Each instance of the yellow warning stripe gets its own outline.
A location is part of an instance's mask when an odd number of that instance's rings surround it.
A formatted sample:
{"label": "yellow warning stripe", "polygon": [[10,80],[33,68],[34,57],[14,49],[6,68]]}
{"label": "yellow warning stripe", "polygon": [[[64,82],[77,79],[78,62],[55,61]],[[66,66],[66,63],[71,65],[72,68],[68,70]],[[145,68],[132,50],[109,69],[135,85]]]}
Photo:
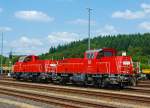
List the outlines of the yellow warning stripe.
{"label": "yellow warning stripe", "polygon": [[145,74],[150,74],[150,69],[144,69],[141,71]]}

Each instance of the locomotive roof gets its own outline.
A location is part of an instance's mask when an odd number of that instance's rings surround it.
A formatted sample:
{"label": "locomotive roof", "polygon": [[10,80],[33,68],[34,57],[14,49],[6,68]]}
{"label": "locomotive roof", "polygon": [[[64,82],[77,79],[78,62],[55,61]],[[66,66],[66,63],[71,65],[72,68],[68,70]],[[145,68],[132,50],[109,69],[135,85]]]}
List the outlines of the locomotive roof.
{"label": "locomotive roof", "polygon": [[93,52],[99,52],[103,50],[101,49],[97,49],[95,50],[87,50],[86,53]]}

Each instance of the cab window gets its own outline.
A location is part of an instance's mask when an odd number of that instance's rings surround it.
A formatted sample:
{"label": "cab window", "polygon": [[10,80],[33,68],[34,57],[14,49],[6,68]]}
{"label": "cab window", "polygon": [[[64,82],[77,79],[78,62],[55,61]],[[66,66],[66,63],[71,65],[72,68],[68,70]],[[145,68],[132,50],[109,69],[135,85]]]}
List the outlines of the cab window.
{"label": "cab window", "polygon": [[102,51],[100,51],[97,56],[97,58],[100,58],[104,56],[104,52]]}
{"label": "cab window", "polygon": [[26,57],[27,56],[22,56],[24,57],[20,57],[18,61],[19,62],[23,62]]}
{"label": "cab window", "polygon": [[93,59],[94,57],[94,53],[87,53],[86,56],[88,59]]}
{"label": "cab window", "polygon": [[32,58],[30,57],[26,57],[24,60],[24,62],[28,62],[32,60]]}
{"label": "cab window", "polygon": [[112,56],[112,52],[108,51],[104,51],[104,56]]}
{"label": "cab window", "polygon": [[97,56],[97,58],[100,58],[105,56],[109,57],[107,56],[112,56],[112,52],[106,51],[100,51]]}

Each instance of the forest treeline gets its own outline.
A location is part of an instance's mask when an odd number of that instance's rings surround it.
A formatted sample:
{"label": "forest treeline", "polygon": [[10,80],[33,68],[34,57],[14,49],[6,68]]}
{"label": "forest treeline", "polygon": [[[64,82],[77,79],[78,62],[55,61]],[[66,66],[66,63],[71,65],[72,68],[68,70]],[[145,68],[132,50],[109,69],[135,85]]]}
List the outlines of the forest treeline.
{"label": "forest treeline", "polygon": [[[105,36],[101,36],[95,37],[91,39],[91,49],[108,48],[114,48],[118,50],[118,55],[122,55],[121,54],[122,51],[126,51],[128,56],[129,55],[132,56],[133,60],[133,61],[140,62],[143,68],[150,68],[149,63],[150,65],[150,33],[141,34],[139,33],[137,34],[122,34],[111,36],[112,35]],[[82,57],[84,56],[84,52],[87,50],[88,45],[88,39],[84,39],[84,40],[73,42],[72,42],[68,44],[63,45],[59,45],[56,47],[51,47],[49,50],[49,52],[41,55],[40,56],[41,59],[56,59],[69,58]]]}
{"label": "forest treeline", "polygon": [[[91,49],[108,48],[114,48],[118,50],[118,55],[122,55],[121,54],[122,51],[126,51],[128,56],[129,55],[132,56],[133,60],[133,61],[138,62],[136,61],[141,62],[142,69],[143,68],[150,68],[150,33],[141,34],[140,33],[136,34],[122,34],[111,36],[98,36],[91,39]],[[79,58],[84,56],[84,52],[87,50],[88,44],[88,39],[83,39],[83,40],[72,42],[68,44],[63,45],[59,45],[56,47],[51,47],[47,53],[42,53],[44,54],[39,55],[41,59],[55,59],[57,60],[65,58]],[[3,62],[3,64],[9,65],[9,60],[11,60],[13,64],[18,58],[18,56],[10,55],[10,58],[4,57]]]}

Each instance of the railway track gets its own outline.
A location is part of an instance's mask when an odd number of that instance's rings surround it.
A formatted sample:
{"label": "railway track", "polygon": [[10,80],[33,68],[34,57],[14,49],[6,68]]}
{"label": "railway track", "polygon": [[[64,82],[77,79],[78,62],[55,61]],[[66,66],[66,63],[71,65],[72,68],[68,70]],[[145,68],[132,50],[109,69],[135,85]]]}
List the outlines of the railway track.
{"label": "railway track", "polygon": [[138,85],[136,86],[139,87],[150,88],[150,80],[145,80],[143,81],[139,81]]}
{"label": "railway track", "polygon": [[137,87],[139,87],[150,88],[150,84],[141,84],[137,85]]}
{"label": "railway track", "polygon": [[43,90],[41,91],[45,90],[49,92],[55,92],[63,94],[65,93],[69,93],[78,95],[82,96],[85,95],[87,97],[91,98],[96,97],[103,98],[116,99],[120,100],[133,102],[142,103],[150,104],[150,96],[142,95],[132,94],[126,93],[122,93],[118,91],[114,92],[110,92],[108,89],[107,91],[101,90],[88,89],[82,88],[67,87],[61,86],[53,86],[37,84],[25,83],[5,81],[0,81],[0,85],[6,86],[9,85],[9,86],[11,85],[15,87],[18,86],[16,87],[20,87],[36,90]]}
{"label": "railway track", "polygon": [[[137,87],[135,87],[125,88],[124,91],[127,91],[141,93],[150,93],[150,89],[147,88],[150,88],[150,81],[148,80],[145,81],[140,81]],[[0,80],[3,80],[6,81],[4,80],[9,81],[17,81],[14,79],[6,76],[1,79]],[[40,88],[41,88],[41,87],[40,86]],[[144,88],[144,89],[143,90],[143,88]]]}
{"label": "railway track", "polygon": [[[3,79],[0,79],[0,85],[10,86],[11,84],[11,87],[10,88],[6,87],[0,86],[0,94],[10,95],[13,96],[29,99],[36,101],[38,101],[53,105],[54,105],[65,108],[88,108],[86,107],[91,108],[116,108],[110,105],[105,105],[103,103],[99,103],[92,101],[93,102],[83,100],[68,98],[66,98],[62,96],[49,95],[43,94],[39,94],[39,92],[36,93],[35,91],[30,92],[28,91],[24,91],[24,89],[38,88],[38,84],[37,86],[35,86],[28,84],[22,84],[12,82],[15,81],[14,79],[6,77],[3,77]],[[22,89],[19,90],[17,89],[12,89],[12,86],[17,87],[15,86],[26,87]],[[11,82],[5,82],[3,81],[7,81],[8,80]],[[40,89],[44,89],[45,88],[39,87]],[[20,83],[22,83],[21,81]]]}
{"label": "railway track", "polygon": [[140,81],[139,83],[146,84],[150,84],[150,80],[142,80],[144,81]]}
{"label": "railway track", "polygon": [[137,93],[135,92],[139,93],[143,93],[147,94],[145,93],[150,94],[150,88],[146,88],[136,87],[130,87],[132,88],[127,88],[123,91],[128,91],[133,92]]}
{"label": "railway track", "polygon": [[[147,88],[142,88],[146,86],[142,84],[142,85],[138,85],[137,87],[130,87],[130,88],[125,88],[125,89],[122,89],[122,91],[125,91],[125,92],[133,92],[133,93],[150,93],[150,88],[147,87]],[[8,80],[8,81],[16,81],[15,79],[12,79],[12,78],[4,78],[4,79],[0,79],[5,81],[6,80],[7,81]],[[48,90],[54,89],[58,91],[59,89],[58,88],[51,88],[51,87],[46,88]],[[44,89],[45,85],[43,84],[43,85],[40,85],[39,89]],[[24,85],[18,85],[24,87]],[[119,89],[116,89],[117,92]],[[28,83],[28,84],[31,84],[31,83]],[[7,82],[5,82],[7,84]],[[33,85],[34,83],[32,83]],[[26,86],[26,84],[25,85]],[[43,85],[44,85],[44,86]],[[104,89],[103,89],[104,90]]]}
{"label": "railway track", "polygon": [[18,97],[25,98],[33,100],[42,102],[55,105],[58,106],[60,106],[64,108],[88,108],[86,107],[91,108],[116,108],[111,106],[100,104],[102,103],[98,103],[93,101],[91,102],[92,101],[79,100],[81,99],[68,98],[61,96],[49,95],[42,93],[41,94],[38,92],[26,90],[18,89],[14,89],[6,87],[1,87],[0,90],[0,94],[3,94],[10,95]]}

